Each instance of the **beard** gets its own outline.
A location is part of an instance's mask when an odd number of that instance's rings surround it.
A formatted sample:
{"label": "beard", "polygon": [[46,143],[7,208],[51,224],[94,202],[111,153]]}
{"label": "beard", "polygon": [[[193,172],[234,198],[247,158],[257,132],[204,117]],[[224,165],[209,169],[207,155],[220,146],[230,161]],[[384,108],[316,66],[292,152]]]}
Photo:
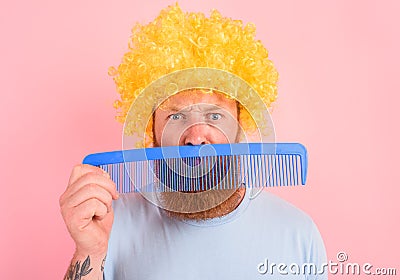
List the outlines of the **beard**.
{"label": "beard", "polygon": [[175,159],[171,161],[165,160],[156,161],[154,165],[155,174],[158,180],[157,184],[162,187],[160,192],[156,192],[157,205],[166,210],[169,215],[183,219],[187,219],[202,220],[211,218],[220,217],[229,213],[239,205],[245,193],[245,189],[241,184],[239,178],[237,160],[231,157],[217,157],[212,160],[205,158],[193,158]]}
{"label": "beard", "polygon": [[[203,220],[221,217],[230,213],[241,203],[245,193],[245,187],[240,187],[242,188],[227,190],[214,190],[210,191],[206,194],[198,193],[195,194],[199,196],[181,196],[185,193],[175,192],[164,192],[159,194],[159,202],[163,205],[166,212],[169,216],[185,220]],[[199,210],[201,209],[208,209],[206,210]]]}

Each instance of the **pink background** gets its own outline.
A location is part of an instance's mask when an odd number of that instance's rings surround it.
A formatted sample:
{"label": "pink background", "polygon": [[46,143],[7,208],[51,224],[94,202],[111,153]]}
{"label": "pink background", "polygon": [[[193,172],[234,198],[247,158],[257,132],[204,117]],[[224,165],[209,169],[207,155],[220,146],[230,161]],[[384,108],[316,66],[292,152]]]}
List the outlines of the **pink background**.
{"label": "pink background", "polygon": [[[208,12],[215,7],[224,15],[256,23],[258,37],[267,47],[280,73],[280,95],[273,112],[278,141],[300,141],[308,147],[310,164],[307,187],[272,189],[310,214],[317,223],[325,242],[329,260],[336,261],[336,253],[346,251],[350,262],[370,263],[377,267],[395,267],[400,275],[399,224],[400,219],[399,136],[399,37],[399,1],[311,1],[211,0],[205,1],[183,0],[179,2],[185,10]],[[147,22],[153,19],[162,8],[174,2],[162,0],[146,1],[56,1],[10,1],[0,7],[1,61],[1,129],[0,146],[1,158],[0,249],[0,279],[61,279],[74,249],[59,212],[58,198],[65,189],[71,168],[89,153],[121,148],[121,126],[114,121],[113,101],[117,98],[112,79],[107,76],[107,66],[117,65],[126,49],[131,27],[136,21]],[[362,279],[366,276],[331,275],[330,279]],[[373,279],[396,279],[392,276],[380,276]]]}

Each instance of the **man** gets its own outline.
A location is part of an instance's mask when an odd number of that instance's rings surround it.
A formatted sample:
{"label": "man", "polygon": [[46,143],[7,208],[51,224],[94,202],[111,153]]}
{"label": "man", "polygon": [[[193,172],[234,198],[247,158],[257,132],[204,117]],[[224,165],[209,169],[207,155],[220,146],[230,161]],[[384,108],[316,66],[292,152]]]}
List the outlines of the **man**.
{"label": "man", "polygon": [[[319,270],[326,257],[322,241],[316,226],[307,215],[280,199],[264,191],[253,197],[250,190],[240,186],[222,195],[216,191],[206,195],[201,192],[188,193],[160,194],[154,199],[138,193],[119,195],[108,174],[97,168],[85,165],[78,165],[73,169],[67,189],[60,199],[61,211],[68,229],[77,247],[65,279],[130,279],[326,279],[326,274],[300,270],[303,264],[313,264]],[[259,41],[254,40],[254,28],[248,25],[243,28],[240,22],[224,18],[215,11],[209,19],[200,14],[184,14],[177,5],[161,12],[155,22],[134,28],[130,49],[117,71],[111,68],[122,99],[115,104],[121,111],[119,119],[126,122],[124,132],[128,135],[138,134],[138,145],[150,146],[197,145],[240,142],[246,132],[251,132],[262,117],[251,109],[262,101],[268,105],[276,98],[276,71],[267,57],[267,52]],[[256,91],[259,99],[252,98],[249,91],[235,90],[236,86],[226,90],[234,82],[217,76],[217,85],[179,87],[179,83],[184,80],[179,73],[193,67],[206,67],[228,71],[229,77],[237,75],[250,84]],[[146,90],[169,73],[177,79],[176,83],[168,81],[179,88],[170,92],[164,86],[159,92],[153,87],[145,97]],[[195,69],[195,75],[186,82],[191,83],[202,70]],[[200,199],[192,199],[193,195],[199,195]]]}

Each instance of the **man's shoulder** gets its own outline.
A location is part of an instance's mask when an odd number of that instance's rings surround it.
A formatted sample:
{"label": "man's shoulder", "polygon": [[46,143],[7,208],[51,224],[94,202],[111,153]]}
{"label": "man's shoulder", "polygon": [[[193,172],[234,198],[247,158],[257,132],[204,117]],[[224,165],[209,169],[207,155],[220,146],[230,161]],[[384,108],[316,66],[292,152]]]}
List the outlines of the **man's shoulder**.
{"label": "man's shoulder", "polygon": [[[315,261],[320,257],[322,261],[326,259],[325,251],[323,242],[317,226],[309,215],[304,211],[280,197],[264,189],[252,202],[252,207],[249,207],[250,215],[254,216],[252,219],[254,228],[259,232],[273,240],[285,240],[284,244],[292,244],[289,246],[306,246],[301,251],[306,247],[304,260]],[[266,244],[270,241],[265,241]]]}
{"label": "man's shoulder", "polygon": [[267,190],[263,190],[257,197],[255,197],[251,203],[253,208],[252,211],[254,211],[267,222],[273,222],[292,227],[299,228],[307,228],[309,229],[315,227],[315,225],[311,217],[305,212],[296,206],[282,198],[272,193]]}

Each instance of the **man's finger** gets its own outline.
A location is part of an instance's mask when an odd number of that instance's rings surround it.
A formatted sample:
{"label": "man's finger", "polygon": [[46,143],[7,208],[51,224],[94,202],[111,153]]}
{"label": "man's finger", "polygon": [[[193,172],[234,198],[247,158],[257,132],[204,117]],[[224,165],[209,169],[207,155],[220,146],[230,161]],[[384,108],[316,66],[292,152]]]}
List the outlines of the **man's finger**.
{"label": "man's finger", "polygon": [[103,175],[107,173],[104,173],[100,174],[97,172],[88,172],[76,179],[74,183],[69,186],[67,191],[66,194],[67,198],[71,196],[78,191],[83,187],[90,184],[95,184],[109,192],[112,196],[113,199],[117,199],[118,195],[115,184],[109,177],[108,175]]}
{"label": "man's finger", "polygon": [[86,164],[77,164],[79,165],[75,165],[72,171],[70,176],[68,185],[71,185],[77,181],[75,180],[77,180],[84,175],[91,172],[106,176],[107,178],[108,174],[103,170],[101,168]]}
{"label": "man's finger", "polygon": [[112,196],[109,191],[108,191],[101,187],[95,184],[88,184],[81,188],[76,192],[72,194],[66,202],[66,203],[65,207],[70,208],[76,207],[82,203],[89,200],[94,198],[106,205],[108,213],[109,212],[111,211],[112,203]]}
{"label": "man's finger", "polygon": [[97,219],[102,220],[108,213],[107,207],[104,203],[94,198],[89,200],[85,201],[79,205],[73,210],[74,214],[73,223],[75,224],[74,228],[81,230],[83,230],[93,222],[93,219]]}

